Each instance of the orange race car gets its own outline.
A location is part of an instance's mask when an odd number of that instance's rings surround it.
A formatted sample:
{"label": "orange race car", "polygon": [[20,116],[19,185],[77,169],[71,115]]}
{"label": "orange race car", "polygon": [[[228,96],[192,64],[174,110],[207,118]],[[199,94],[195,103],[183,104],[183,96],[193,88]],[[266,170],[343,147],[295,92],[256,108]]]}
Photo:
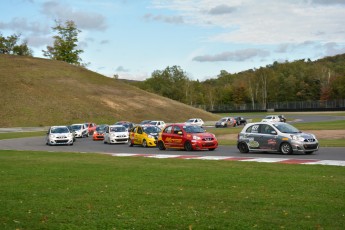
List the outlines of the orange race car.
{"label": "orange race car", "polygon": [[95,131],[93,133],[93,139],[94,141],[99,140],[104,140],[104,138],[105,128],[109,125],[105,125],[105,124],[103,125],[98,125],[95,127]]}

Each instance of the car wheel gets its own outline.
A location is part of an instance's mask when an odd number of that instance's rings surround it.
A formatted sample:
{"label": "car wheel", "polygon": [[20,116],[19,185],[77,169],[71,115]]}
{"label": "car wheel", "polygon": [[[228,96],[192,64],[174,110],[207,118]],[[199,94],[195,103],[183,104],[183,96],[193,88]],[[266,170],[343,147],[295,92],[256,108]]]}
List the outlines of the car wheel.
{"label": "car wheel", "polygon": [[214,148],[211,148],[207,150],[211,151],[214,151],[216,149]]}
{"label": "car wheel", "polygon": [[292,152],[292,148],[290,144],[286,142],[284,143],[282,143],[280,147],[280,152],[284,154],[284,155],[291,154]]}
{"label": "car wheel", "polygon": [[187,151],[192,151],[193,150],[191,142],[187,141],[186,141],[184,145],[184,149]]}
{"label": "car wheel", "polygon": [[247,144],[242,142],[243,143],[239,143],[238,148],[241,153],[248,153],[249,152],[249,148],[248,148]]}
{"label": "car wheel", "polygon": [[161,141],[160,141],[157,143],[159,150],[165,150],[166,149],[163,142]]}
{"label": "car wheel", "polygon": [[143,147],[147,147],[147,143],[145,139],[144,139],[142,143],[142,145]]}
{"label": "car wheel", "polygon": [[227,124],[225,124],[224,127],[225,129],[227,126]]}
{"label": "car wheel", "polygon": [[307,151],[309,152],[306,152],[304,153],[308,155],[313,154],[314,151]]}
{"label": "car wheel", "polygon": [[133,147],[133,144],[131,138],[128,142],[129,147]]}

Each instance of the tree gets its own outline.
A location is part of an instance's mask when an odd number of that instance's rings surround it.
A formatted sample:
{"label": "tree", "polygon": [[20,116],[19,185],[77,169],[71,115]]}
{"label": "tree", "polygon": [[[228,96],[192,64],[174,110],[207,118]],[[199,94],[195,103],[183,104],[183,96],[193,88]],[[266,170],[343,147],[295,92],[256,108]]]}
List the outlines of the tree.
{"label": "tree", "polygon": [[64,26],[60,24],[62,23],[56,20],[56,26],[52,28],[55,31],[57,31],[58,35],[54,36],[54,46],[48,46],[46,51],[42,50],[44,56],[51,58],[49,59],[64,61],[71,64],[84,66],[81,63],[81,59],[79,55],[84,51],[82,50],[76,49],[78,41],[78,34],[82,31],[78,29],[73,21],[66,21]]}
{"label": "tree", "polygon": [[187,103],[186,95],[188,95],[188,87],[189,79],[184,71],[179,66],[175,66],[169,67],[169,65],[166,69],[162,70],[156,70],[152,73],[152,77],[144,81],[144,89],[145,89],[151,92],[156,93],[165,97],[185,103]]}
{"label": "tree", "polygon": [[20,55],[21,56],[32,56],[32,51],[27,45],[27,41],[22,42],[24,43],[18,44],[21,34],[18,35],[14,34],[10,36],[6,37],[3,37],[1,33],[0,35],[0,54]]}

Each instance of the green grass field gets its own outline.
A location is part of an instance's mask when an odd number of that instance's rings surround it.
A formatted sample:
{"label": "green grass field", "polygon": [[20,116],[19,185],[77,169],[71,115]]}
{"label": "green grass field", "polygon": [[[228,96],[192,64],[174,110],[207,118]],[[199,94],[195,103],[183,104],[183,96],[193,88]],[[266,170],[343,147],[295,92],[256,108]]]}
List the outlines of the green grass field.
{"label": "green grass field", "polygon": [[244,162],[165,159],[130,158],[112,157],[108,155],[67,153],[0,151],[0,197],[1,201],[0,218],[0,229],[210,229],[343,229],[345,225],[345,175],[343,167],[310,165],[292,165]]}

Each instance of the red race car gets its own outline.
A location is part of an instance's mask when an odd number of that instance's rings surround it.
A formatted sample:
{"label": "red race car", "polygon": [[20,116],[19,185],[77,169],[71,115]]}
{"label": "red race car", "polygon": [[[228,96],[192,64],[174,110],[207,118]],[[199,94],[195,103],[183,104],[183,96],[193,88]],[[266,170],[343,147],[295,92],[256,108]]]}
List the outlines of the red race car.
{"label": "red race car", "polygon": [[96,129],[96,124],[94,123],[85,123],[86,127],[87,125],[89,135],[93,135],[93,134]]}
{"label": "red race car", "polygon": [[160,150],[164,150],[167,148],[172,148],[183,149],[188,151],[197,150],[207,150],[214,151],[218,146],[218,142],[214,134],[208,133],[202,128],[200,126],[181,124],[173,124],[166,126],[164,130],[159,134],[158,141],[157,145]]}

